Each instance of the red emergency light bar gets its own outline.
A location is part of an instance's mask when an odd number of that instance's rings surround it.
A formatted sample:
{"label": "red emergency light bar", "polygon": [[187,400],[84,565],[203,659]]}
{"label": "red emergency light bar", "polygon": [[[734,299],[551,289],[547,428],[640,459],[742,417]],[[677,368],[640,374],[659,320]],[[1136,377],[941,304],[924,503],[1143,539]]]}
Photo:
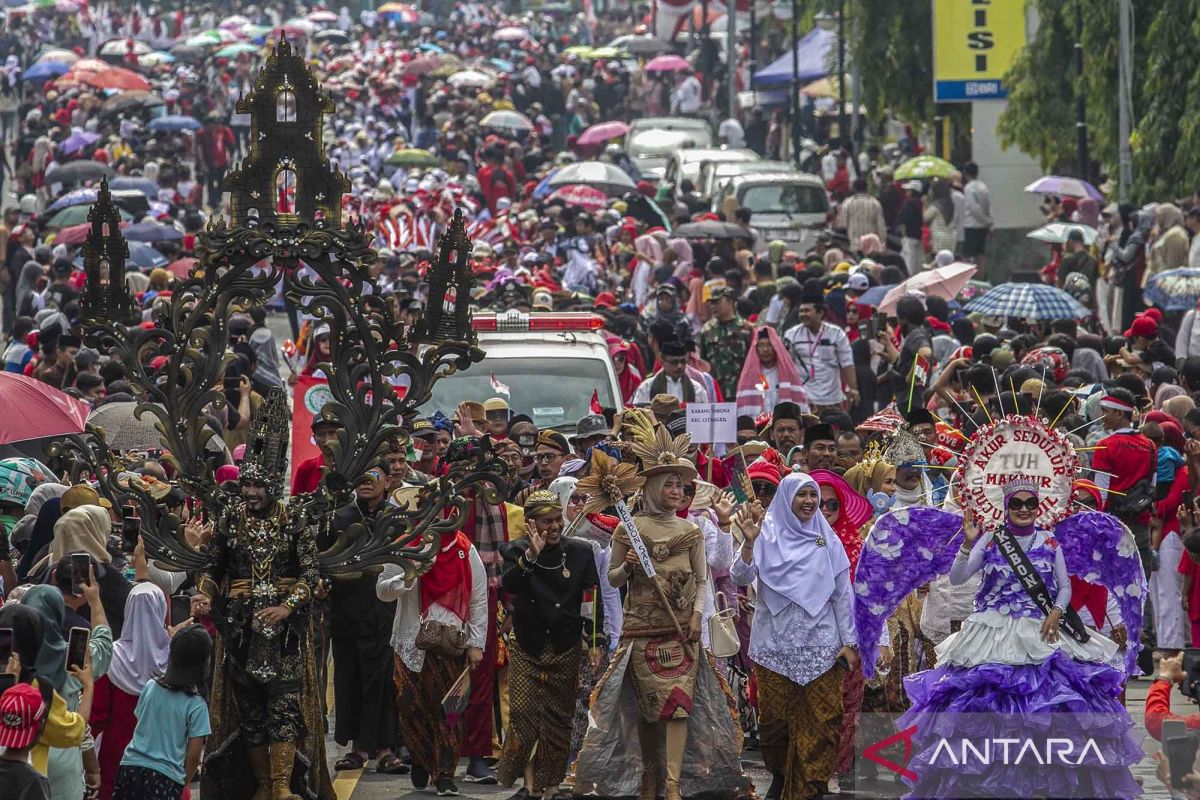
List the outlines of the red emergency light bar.
{"label": "red emergency light bar", "polygon": [[604,325],[604,320],[601,316],[586,312],[526,313],[515,311],[510,311],[500,314],[474,314],[472,321],[472,329],[478,332],[546,332],[589,331],[601,329]]}

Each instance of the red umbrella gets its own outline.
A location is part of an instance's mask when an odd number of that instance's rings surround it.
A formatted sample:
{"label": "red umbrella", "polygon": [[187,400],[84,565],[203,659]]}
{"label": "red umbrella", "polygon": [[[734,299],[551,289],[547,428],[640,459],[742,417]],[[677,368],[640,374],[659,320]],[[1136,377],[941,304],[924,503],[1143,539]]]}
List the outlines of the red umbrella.
{"label": "red umbrella", "polygon": [[86,402],[72,397],[48,384],[17,373],[0,372],[0,444],[8,444],[42,438],[83,432],[90,409]]}
{"label": "red umbrella", "polygon": [[691,68],[690,64],[680,56],[671,54],[673,55],[662,55],[654,58],[647,64],[644,70],[646,72],[671,72],[683,70]]}
{"label": "red umbrella", "polygon": [[607,207],[609,198],[604,192],[589,186],[581,184],[573,184],[559,188],[550,196],[550,200],[557,199],[569,205],[576,206],[590,212],[599,210]]}
{"label": "red umbrella", "polygon": [[403,76],[412,75],[418,76],[427,74],[439,68],[442,62],[438,59],[431,56],[420,56],[404,64],[399,68],[398,73]]}
{"label": "red umbrella", "polygon": [[[91,227],[90,223],[76,224],[78,225],[67,226],[60,229],[54,239],[55,244],[79,245],[85,241],[90,231]],[[124,228],[128,226],[129,222],[122,222],[119,227]]]}
{"label": "red umbrella", "polygon": [[577,139],[577,144],[586,146],[603,144],[607,141],[625,136],[629,132],[629,127],[626,123],[619,121],[609,121],[593,125],[582,132]]}
{"label": "red umbrella", "polygon": [[190,276],[190,271],[199,259],[191,257],[187,257],[174,261],[168,265],[167,269],[172,275],[181,280],[187,280]]}
{"label": "red umbrella", "polygon": [[148,81],[136,72],[92,59],[85,59],[78,62],[55,83],[82,83],[99,89],[132,90],[149,91],[151,87]]}

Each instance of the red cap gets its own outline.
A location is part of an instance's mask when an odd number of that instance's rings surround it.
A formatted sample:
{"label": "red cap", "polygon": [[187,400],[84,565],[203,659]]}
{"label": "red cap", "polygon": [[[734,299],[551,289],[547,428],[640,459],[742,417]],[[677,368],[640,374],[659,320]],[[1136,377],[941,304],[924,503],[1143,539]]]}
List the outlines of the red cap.
{"label": "red cap", "polygon": [[1161,310],[1155,307],[1151,307],[1142,313],[1142,316],[1152,317],[1156,321],[1154,322],[1161,324],[1163,320],[1163,314]]}
{"label": "red cap", "polygon": [[610,292],[601,292],[595,299],[593,305],[597,308],[614,308],[617,304],[615,295]]}
{"label": "red cap", "polygon": [[1130,327],[1124,334],[1127,338],[1140,337],[1152,338],[1158,336],[1158,323],[1152,316],[1146,315],[1138,315],[1133,321]]}
{"label": "red cap", "polygon": [[45,708],[40,692],[28,684],[20,683],[11,687],[0,696],[0,746],[7,748],[23,749],[32,745],[38,738],[41,720],[45,713]]}
{"label": "red cap", "polygon": [[778,487],[782,479],[782,474],[779,468],[775,465],[766,461],[761,460],[757,460],[747,468],[747,475],[752,480],[765,480]]}
{"label": "red cap", "polygon": [[654,186],[649,181],[641,180],[636,183],[636,186],[638,192],[648,197],[653,197],[655,193]]}

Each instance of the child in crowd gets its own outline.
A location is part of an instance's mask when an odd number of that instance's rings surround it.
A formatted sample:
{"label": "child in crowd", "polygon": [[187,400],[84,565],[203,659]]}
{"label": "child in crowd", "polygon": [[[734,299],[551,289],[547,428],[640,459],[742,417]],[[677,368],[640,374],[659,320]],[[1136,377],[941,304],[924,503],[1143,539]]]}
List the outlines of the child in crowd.
{"label": "child in crowd", "polygon": [[12,800],[51,800],[50,784],[47,778],[36,771],[30,763],[30,751],[41,733],[46,710],[40,691],[28,684],[17,684],[6,690],[0,698],[0,745],[4,750],[0,757],[0,793]]}
{"label": "child in crowd", "polygon": [[138,722],[132,739],[123,756],[114,791],[114,800],[177,800],[197,772],[206,736],[210,733],[208,708],[200,692],[212,647],[211,637],[201,625],[192,625],[175,635],[171,642],[169,660],[165,676],[147,683],[140,695],[135,712]]}

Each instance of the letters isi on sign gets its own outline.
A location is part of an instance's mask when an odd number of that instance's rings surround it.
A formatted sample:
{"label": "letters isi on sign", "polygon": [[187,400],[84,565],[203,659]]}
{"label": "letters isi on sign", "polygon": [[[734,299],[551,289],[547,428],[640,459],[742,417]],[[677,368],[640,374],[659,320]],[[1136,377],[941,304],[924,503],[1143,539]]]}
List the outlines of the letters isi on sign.
{"label": "letters isi on sign", "polygon": [[934,102],[972,102],[982,100],[1004,99],[1008,96],[1003,80],[1017,54],[1026,42],[1026,0],[933,0],[934,86]]}

